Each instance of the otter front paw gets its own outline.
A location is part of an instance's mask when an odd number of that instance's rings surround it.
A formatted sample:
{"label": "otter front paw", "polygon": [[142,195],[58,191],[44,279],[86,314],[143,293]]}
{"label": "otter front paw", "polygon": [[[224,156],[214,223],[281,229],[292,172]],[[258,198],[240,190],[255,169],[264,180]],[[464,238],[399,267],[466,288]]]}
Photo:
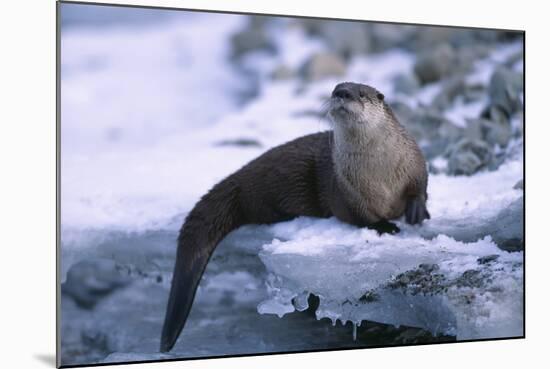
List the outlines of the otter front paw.
{"label": "otter front paw", "polygon": [[408,199],[405,211],[405,218],[406,222],[413,225],[417,224],[421,224],[425,219],[430,219],[430,215],[426,207],[426,203],[424,199],[419,197],[413,197]]}
{"label": "otter front paw", "polygon": [[387,233],[391,234],[395,234],[400,232],[400,228],[396,225],[393,223],[384,220],[372,224],[368,227],[375,230],[379,233],[377,234],[381,235]]}

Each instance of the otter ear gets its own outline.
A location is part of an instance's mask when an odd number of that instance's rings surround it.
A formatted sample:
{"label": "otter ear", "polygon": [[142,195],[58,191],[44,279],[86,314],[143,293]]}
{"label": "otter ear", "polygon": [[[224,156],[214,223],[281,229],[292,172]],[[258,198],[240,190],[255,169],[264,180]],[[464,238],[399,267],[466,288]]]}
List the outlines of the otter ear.
{"label": "otter ear", "polygon": [[380,100],[384,100],[384,95],[382,93],[378,93],[377,96],[378,99]]}

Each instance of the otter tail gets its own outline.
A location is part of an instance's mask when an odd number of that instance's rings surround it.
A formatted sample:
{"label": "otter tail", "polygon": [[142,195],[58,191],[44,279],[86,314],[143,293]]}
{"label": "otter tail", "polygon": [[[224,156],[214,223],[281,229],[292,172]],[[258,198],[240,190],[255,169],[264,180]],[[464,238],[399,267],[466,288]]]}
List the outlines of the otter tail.
{"label": "otter tail", "polygon": [[242,225],[242,218],[238,200],[238,186],[229,180],[225,180],[217,185],[197,203],[193,210],[188,215],[179,235],[176,261],[173,275],[171,288],[162,333],[160,351],[167,352],[171,350],[184,326],[192,305],[197,288],[205,268],[216,246],[228,233]]}

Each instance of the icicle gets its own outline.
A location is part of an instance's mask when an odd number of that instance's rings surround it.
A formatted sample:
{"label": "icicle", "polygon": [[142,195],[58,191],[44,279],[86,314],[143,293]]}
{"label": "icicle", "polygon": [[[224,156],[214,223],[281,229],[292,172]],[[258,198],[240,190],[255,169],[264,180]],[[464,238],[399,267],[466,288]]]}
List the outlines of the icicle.
{"label": "icicle", "polygon": [[357,333],[357,326],[355,322],[352,322],[353,328],[353,340],[356,341]]}

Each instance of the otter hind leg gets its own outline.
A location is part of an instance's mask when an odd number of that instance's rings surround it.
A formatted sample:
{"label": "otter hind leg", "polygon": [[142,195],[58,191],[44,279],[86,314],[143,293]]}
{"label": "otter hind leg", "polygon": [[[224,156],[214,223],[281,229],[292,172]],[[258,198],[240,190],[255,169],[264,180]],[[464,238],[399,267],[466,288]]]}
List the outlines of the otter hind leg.
{"label": "otter hind leg", "polygon": [[421,224],[425,219],[430,219],[430,215],[426,207],[426,203],[425,199],[418,196],[408,198],[405,213],[405,218],[406,222],[413,225],[417,224]]}

